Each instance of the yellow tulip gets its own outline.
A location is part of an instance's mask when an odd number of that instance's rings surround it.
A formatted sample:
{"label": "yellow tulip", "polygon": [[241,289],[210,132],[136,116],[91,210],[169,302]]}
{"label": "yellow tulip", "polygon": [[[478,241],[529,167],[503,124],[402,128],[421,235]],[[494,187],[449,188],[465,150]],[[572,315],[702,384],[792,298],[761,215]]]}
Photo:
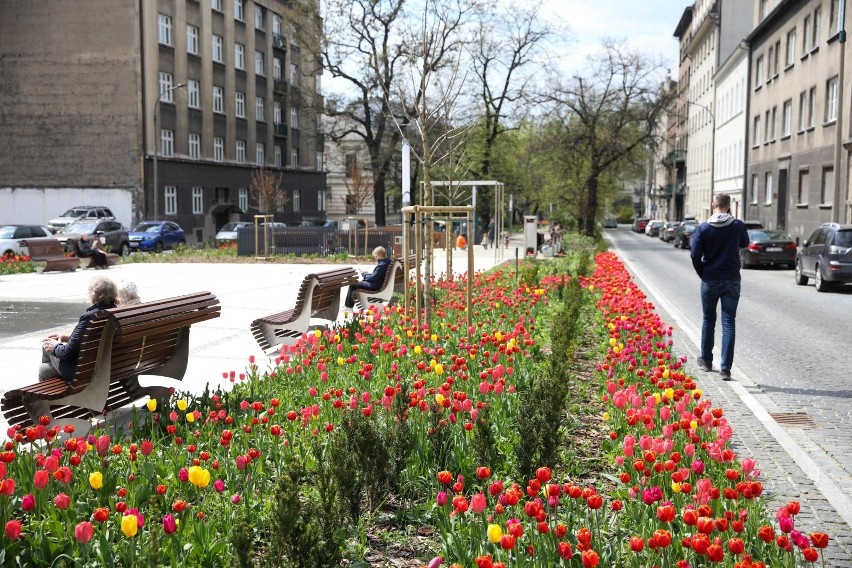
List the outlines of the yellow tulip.
{"label": "yellow tulip", "polygon": [[413,336],[413,332],[410,330],[408,330],[407,333],[406,332],[408,338],[411,338]]}
{"label": "yellow tulip", "polygon": [[608,421],[610,419],[610,415],[608,412],[604,412],[602,415],[602,417],[604,421]]}
{"label": "yellow tulip", "polygon": [[419,344],[414,347],[414,351],[416,355],[420,355],[422,352],[422,348]]}
{"label": "yellow tulip", "polygon": [[344,359],[341,355],[337,358],[337,362],[338,366],[342,366],[344,363]]}
{"label": "yellow tulip", "polygon": [[487,530],[487,535],[490,542],[495,544],[499,543],[502,536],[502,530],[500,525],[496,524],[489,524]]}
{"label": "yellow tulip", "polygon": [[441,394],[436,394],[435,397],[436,401],[439,405],[442,404],[445,399],[445,397]]}
{"label": "yellow tulip", "polygon": [[155,412],[157,408],[157,400],[155,399],[150,399],[147,403],[147,407],[150,412]]}
{"label": "yellow tulip", "polygon": [[609,341],[609,345],[612,347],[616,346],[617,342],[615,338],[614,337],[610,337]]}
{"label": "yellow tulip", "polygon": [[681,491],[681,484],[676,482],[672,482],[671,485],[672,491],[676,494],[680,493]]}
{"label": "yellow tulip", "polygon": [[187,401],[183,399],[179,399],[176,403],[177,406],[180,411],[184,411],[186,410],[188,405]]}
{"label": "yellow tulip", "polygon": [[664,379],[668,379],[670,376],[670,372],[668,368],[666,368],[663,372],[662,376]]}
{"label": "yellow tulip", "polygon": [[495,339],[498,341],[502,341],[503,337],[502,333],[499,330],[495,335]]}
{"label": "yellow tulip", "polygon": [[697,429],[698,425],[698,423],[696,420],[692,420],[690,423],[690,429],[693,430]]}
{"label": "yellow tulip", "polygon": [[187,413],[186,416],[186,420],[188,423],[192,423],[196,420],[195,419],[194,413]]}
{"label": "yellow tulip", "polygon": [[437,342],[438,338],[437,334],[435,334],[433,333],[430,338],[432,342]]}
{"label": "yellow tulip", "polygon": [[322,332],[320,329],[316,329],[314,332],[315,337],[320,338],[322,337]]}
{"label": "yellow tulip", "polygon": [[121,529],[124,535],[128,538],[132,538],[137,534],[138,530],[138,521],[136,515],[125,515],[121,520]]}
{"label": "yellow tulip", "polygon": [[665,391],[665,398],[669,400],[673,400],[674,394],[674,390],[671,388],[667,388]]}
{"label": "yellow tulip", "polygon": [[101,472],[96,471],[89,474],[89,482],[91,487],[96,490],[103,488],[103,476]]}
{"label": "yellow tulip", "polygon": [[189,476],[189,481],[194,485],[201,488],[206,488],[210,482],[211,476],[209,471],[199,466],[191,466],[188,472]]}
{"label": "yellow tulip", "polygon": [[442,364],[439,363],[435,365],[434,370],[435,374],[439,376],[443,374],[444,369]]}

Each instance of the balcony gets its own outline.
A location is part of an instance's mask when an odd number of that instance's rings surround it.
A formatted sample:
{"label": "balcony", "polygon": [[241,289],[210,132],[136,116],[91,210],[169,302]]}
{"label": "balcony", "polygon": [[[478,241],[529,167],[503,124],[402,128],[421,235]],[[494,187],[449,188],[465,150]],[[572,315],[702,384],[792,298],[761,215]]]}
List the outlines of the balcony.
{"label": "balcony", "polygon": [[286,138],[288,134],[288,128],[286,124],[280,123],[275,123],[273,128],[273,132],[274,136]]}
{"label": "balcony", "polygon": [[279,79],[274,79],[274,84],[273,86],[274,92],[281,93],[286,93],[288,85],[286,81],[282,78],[277,78]]}
{"label": "balcony", "polygon": [[663,158],[662,163],[666,165],[670,165],[679,162],[685,162],[686,158],[686,150],[677,149],[670,152]]}
{"label": "balcony", "polygon": [[272,36],[273,44],[273,48],[281,50],[286,51],[287,47],[287,42],[286,38],[283,34],[277,33],[273,33]]}

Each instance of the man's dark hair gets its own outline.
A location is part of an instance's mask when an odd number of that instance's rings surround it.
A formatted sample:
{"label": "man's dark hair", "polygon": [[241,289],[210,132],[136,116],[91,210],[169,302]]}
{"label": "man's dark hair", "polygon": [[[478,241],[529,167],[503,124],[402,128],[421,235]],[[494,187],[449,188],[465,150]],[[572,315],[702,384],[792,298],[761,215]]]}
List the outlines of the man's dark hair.
{"label": "man's dark hair", "polygon": [[719,209],[726,211],[730,211],[730,204],[731,200],[729,195],[725,193],[716,193],[713,199],[715,206]]}

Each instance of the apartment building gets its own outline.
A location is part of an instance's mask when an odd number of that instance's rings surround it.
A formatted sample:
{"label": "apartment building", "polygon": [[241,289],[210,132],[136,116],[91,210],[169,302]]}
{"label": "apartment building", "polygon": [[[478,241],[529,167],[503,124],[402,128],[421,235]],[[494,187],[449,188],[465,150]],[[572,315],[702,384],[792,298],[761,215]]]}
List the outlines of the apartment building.
{"label": "apartment building", "polygon": [[[845,46],[840,40],[840,0],[782,0],[775,7],[759,5],[759,22],[748,38],[751,51],[749,122],[748,182],[747,217],[759,220],[767,227],[783,229],[795,238],[806,238],[820,223],[833,220],[851,222],[849,188],[849,109],[841,106],[849,104],[850,74],[847,63],[841,69],[841,51]],[[841,84],[845,96],[840,95]]]}
{"label": "apartment building", "polygon": [[112,204],[126,225],[142,219],[165,218],[180,223],[193,241],[209,241],[219,227],[230,220],[251,218],[259,209],[249,190],[252,172],[261,167],[281,172],[283,197],[274,217],[280,221],[323,217],[323,142],[318,120],[322,104],[317,47],[320,29],[316,3],[277,0],[34,0],[25,2],[0,0],[0,119],[0,211],[16,211],[14,218],[4,215],[3,221],[42,222],[70,206],[82,204]]}
{"label": "apartment building", "polygon": [[[347,121],[342,117],[334,118],[322,117],[326,132],[332,132],[336,125],[338,129],[348,131],[340,140],[332,140],[331,135],[325,139],[326,177],[326,210],[329,219],[343,219],[347,217],[365,218],[375,222],[375,204],[372,194],[373,180],[369,152],[361,136],[352,131],[358,127],[353,121]],[[347,128],[341,128],[341,121]]]}
{"label": "apartment building", "polygon": [[714,78],[716,87],[714,107],[716,109],[715,118],[713,173],[713,193],[725,192],[731,197],[732,214],[739,218],[743,218],[745,211],[744,195],[745,191],[744,181],[747,125],[746,112],[748,97],[748,51],[744,49],[735,49],[719,68]]}
{"label": "apartment building", "polygon": [[683,12],[673,35],[679,42],[679,55],[678,80],[675,85],[676,95],[671,104],[666,132],[668,153],[662,162],[667,168],[665,195],[668,220],[677,221],[684,219],[684,205],[687,182],[687,171],[686,167],[689,132],[688,112],[689,90],[691,71],[691,61],[688,50],[692,36],[691,29],[693,6],[687,6]]}

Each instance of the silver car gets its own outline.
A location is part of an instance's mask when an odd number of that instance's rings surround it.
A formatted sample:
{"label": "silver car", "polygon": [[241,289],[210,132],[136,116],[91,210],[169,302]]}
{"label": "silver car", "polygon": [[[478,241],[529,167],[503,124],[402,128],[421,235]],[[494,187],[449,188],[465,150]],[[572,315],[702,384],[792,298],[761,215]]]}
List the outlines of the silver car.
{"label": "silver car", "polygon": [[795,274],[795,280],[798,285],[806,285],[810,277],[814,279],[816,290],[820,292],[828,291],[836,283],[852,282],[852,225],[846,225],[835,223],[824,223],[804,242],[796,257]]}
{"label": "silver car", "polygon": [[28,250],[20,244],[20,241],[28,239],[52,237],[54,236],[48,228],[40,225],[24,225],[10,224],[8,225],[0,225],[0,257],[28,255]]}

